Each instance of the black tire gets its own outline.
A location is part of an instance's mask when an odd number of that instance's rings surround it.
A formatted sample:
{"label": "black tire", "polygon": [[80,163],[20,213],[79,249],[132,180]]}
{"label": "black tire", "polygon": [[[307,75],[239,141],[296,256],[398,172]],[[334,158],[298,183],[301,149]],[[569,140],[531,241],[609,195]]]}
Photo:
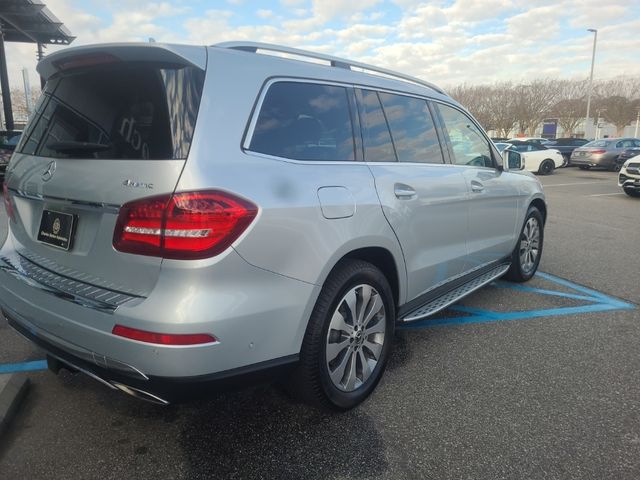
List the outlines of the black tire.
{"label": "black tire", "polygon": [[[345,259],[337,265],[324,283],[310,318],[303,341],[300,356],[300,360],[285,388],[293,395],[310,404],[325,410],[345,411],[358,405],[366,399],[376,387],[384,371],[390,353],[395,327],[395,306],[392,291],[384,274],[372,264],[359,260]],[[342,302],[344,296],[354,288],[363,284],[373,287],[378,293],[384,306],[384,319],[380,318],[379,322],[385,321],[384,338],[378,360],[369,377],[359,386],[351,391],[345,391],[338,388],[331,379],[326,352],[330,324],[333,316]],[[345,357],[350,355],[351,344],[343,352]],[[362,371],[362,360],[360,364]]]}
{"label": "black tire", "polygon": [[552,159],[545,159],[541,164],[538,171],[538,174],[543,175],[548,175],[554,172],[555,165]]}
{"label": "black tire", "polygon": [[621,170],[622,166],[623,165],[616,160],[612,166],[611,165],[610,170],[614,172],[618,172]]}
{"label": "black tire", "polygon": [[579,168],[582,170],[588,170],[592,167],[588,165],[579,165]]}
{"label": "black tire", "polygon": [[628,196],[636,198],[640,198],[640,191],[638,190],[633,189],[629,188],[624,188],[623,190]]}
{"label": "black tire", "polygon": [[[536,207],[531,206],[528,210],[516,245],[511,256],[511,265],[504,277],[508,280],[519,283],[529,281],[536,273],[542,255],[544,242],[544,223],[542,215]],[[532,268],[525,268],[521,259],[521,247],[522,243],[525,238],[525,228],[532,217],[537,221],[539,228],[539,237],[538,252]]]}

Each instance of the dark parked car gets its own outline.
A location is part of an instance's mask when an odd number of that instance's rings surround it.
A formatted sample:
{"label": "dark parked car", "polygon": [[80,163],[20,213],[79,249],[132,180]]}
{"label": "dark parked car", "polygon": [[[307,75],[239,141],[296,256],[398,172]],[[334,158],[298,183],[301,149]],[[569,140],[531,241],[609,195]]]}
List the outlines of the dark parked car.
{"label": "dark parked car", "polygon": [[570,158],[572,153],[575,149],[585,145],[590,142],[588,139],[578,138],[556,138],[558,139],[551,140],[549,144],[545,145],[550,148],[553,148],[561,152],[567,163],[567,166],[570,165]]}
{"label": "dark parked car", "polygon": [[619,171],[622,164],[618,160],[619,155],[624,151],[630,148],[640,147],[640,139],[632,138],[608,138],[590,142],[583,146],[575,149],[571,156],[570,162],[577,165],[582,169],[589,169],[593,167],[600,167],[615,171]]}
{"label": "dark parked car", "polygon": [[[627,160],[633,157],[640,155],[640,147],[634,147],[625,150],[619,155],[617,161],[619,165],[623,165]],[[637,160],[640,160],[639,156]]]}
{"label": "dark parked car", "polygon": [[3,177],[8,163],[20,139],[22,132],[18,131],[0,131],[0,176]]}

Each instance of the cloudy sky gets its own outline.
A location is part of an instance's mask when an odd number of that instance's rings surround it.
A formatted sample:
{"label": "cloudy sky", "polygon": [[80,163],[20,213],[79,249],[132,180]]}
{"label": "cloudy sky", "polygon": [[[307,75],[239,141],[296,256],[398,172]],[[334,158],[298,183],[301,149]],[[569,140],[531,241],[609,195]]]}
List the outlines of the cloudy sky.
{"label": "cloudy sky", "polygon": [[[159,42],[207,44],[231,40],[251,40],[277,43],[329,53],[403,71],[446,86],[462,83],[474,84],[506,80],[518,81],[532,77],[583,78],[588,76],[593,35],[586,28],[598,28],[598,45],[595,76],[605,78],[624,74],[640,76],[640,0],[434,0],[427,2],[415,0],[274,0],[261,2],[246,0],[170,0],[159,2],[140,0],[42,0],[77,38],[72,45],[102,42],[125,41],[146,41],[151,36]],[[35,85],[35,45],[8,44],[7,51],[12,87],[21,86],[20,70],[26,66],[31,72],[31,83]]]}

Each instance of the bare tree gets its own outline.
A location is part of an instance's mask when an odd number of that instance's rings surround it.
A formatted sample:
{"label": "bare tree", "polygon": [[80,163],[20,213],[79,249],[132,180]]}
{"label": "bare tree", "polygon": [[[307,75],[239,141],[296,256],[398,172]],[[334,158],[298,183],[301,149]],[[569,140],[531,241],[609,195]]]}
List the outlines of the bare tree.
{"label": "bare tree", "polygon": [[494,128],[500,137],[509,137],[517,122],[516,105],[516,94],[514,86],[511,82],[504,82],[494,84],[488,93],[488,100],[492,107]]}
{"label": "bare tree", "polygon": [[461,104],[464,105],[482,126],[486,130],[492,130],[495,128],[494,123],[494,115],[492,109],[493,105],[488,100],[488,94],[492,88],[486,85],[472,86],[464,84],[449,89],[448,93]]}
{"label": "bare tree", "polygon": [[551,115],[558,119],[558,123],[563,130],[565,136],[572,136],[576,128],[584,119],[586,108],[586,102],[587,80],[566,80],[557,82],[558,94],[558,99],[555,105],[551,109]]}
{"label": "bare tree", "polygon": [[601,110],[602,117],[608,122],[616,126],[617,132],[617,136],[623,136],[625,127],[635,121],[640,105],[640,99],[633,100],[619,95],[613,95],[606,97],[597,99],[596,104],[596,108]]}
{"label": "bare tree", "polygon": [[521,133],[533,135],[537,126],[549,115],[559,96],[559,82],[547,79],[539,79],[527,84],[523,84],[516,86],[515,106],[517,119]]}
{"label": "bare tree", "polygon": [[496,131],[499,136],[508,137],[516,123],[514,104],[514,85],[508,81],[491,85],[482,85],[476,86],[462,85],[447,89],[450,95],[467,108],[483,127],[487,131],[491,130]]}
{"label": "bare tree", "polygon": [[[565,80],[539,79],[525,84],[515,84],[507,82],[476,86],[465,84],[448,88],[449,93],[470,111],[486,130],[494,130],[499,136],[508,137],[517,125],[521,133],[533,135],[537,126],[547,117],[558,118],[558,123],[566,135],[571,136],[583,120],[586,112],[586,102],[587,80]],[[617,127],[618,134],[622,134],[624,127],[635,120],[640,104],[640,77],[621,77],[598,82],[594,85],[594,107],[601,110],[605,119]]]}
{"label": "bare tree", "polygon": [[[23,122],[27,120],[28,116],[27,106],[25,98],[25,91],[21,88],[14,88],[10,90],[11,96],[11,100],[14,119],[18,122]],[[40,89],[32,86],[31,93],[31,103],[32,109],[35,108],[36,103],[40,95]],[[0,107],[2,104],[0,100]]]}
{"label": "bare tree", "polygon": [[618,136],[623,135],[625,127],[633,122],[636,118],[640,105],[640,78],[634,77],[621,76],[607,81],[599,82],[596,86],[595,90],[596,98],[595,104],[596,108],[600,110],[604,119],[608,122],[616,126]]}

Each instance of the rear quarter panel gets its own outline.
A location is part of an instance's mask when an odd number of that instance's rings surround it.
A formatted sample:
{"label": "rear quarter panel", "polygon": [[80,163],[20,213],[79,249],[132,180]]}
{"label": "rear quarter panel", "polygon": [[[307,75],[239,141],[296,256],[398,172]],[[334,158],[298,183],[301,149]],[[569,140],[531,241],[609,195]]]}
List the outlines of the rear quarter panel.
{"label": "rear quarter panel", "polygon": [[[344,255],[358,248],[377,246],[387,249],[396,258],[401,303],[406,291],[406,274],[401,250],[393,232],[384,218],[370,170],[363,162],[302,162],[283,160],[243,151],[242,142],[258,95],[265,81],[274,76],[310,77],[309,65],[304,62],[287,62],[274,69],[274,58],[264,55],[249,55],[212,48],[209,52],[209,66],[197,125],[188,161],[177,186],[178,191],[213,188],[229,191],[245,197],[259,206],[259,215],[245,234],[233,244],[233,248],[251,265],[315,285],[322,285],[331,270]],[[326,219],[323,215],[318,196],[318,189],[326,186],[347,188],[355,205],[353,216],[345,218]]]}

